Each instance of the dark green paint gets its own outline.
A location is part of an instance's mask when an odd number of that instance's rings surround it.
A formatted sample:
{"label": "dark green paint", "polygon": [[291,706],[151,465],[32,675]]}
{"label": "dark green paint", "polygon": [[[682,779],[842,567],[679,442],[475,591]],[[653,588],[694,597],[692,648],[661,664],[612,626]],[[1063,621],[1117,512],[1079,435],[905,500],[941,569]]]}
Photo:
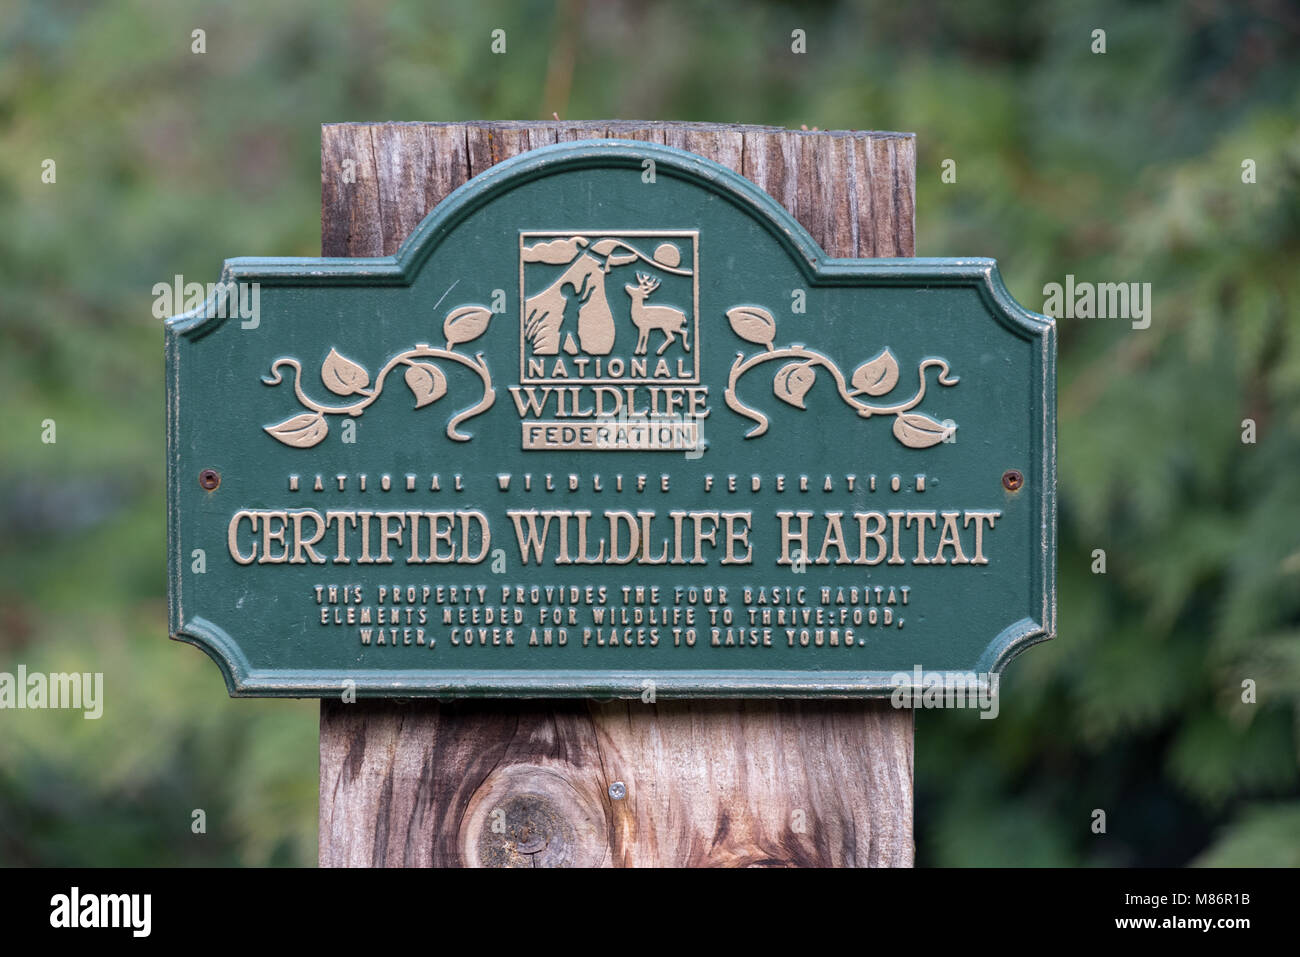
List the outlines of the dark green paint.
{"label": "dark green paint", "polygon": [[[888,695],[899,672],[999,672],[1017,652],[1055,631],[1055,331],[1052,321],[1015,304],[990,259],[831,260],[784,210],[752,184],[711,161],[663,146],[608,140],[542,148],[494,167],[455,192],[426,218],[394,257],[371,259],[231,259],[222,280],[260,285],[260,318],[255,329],[211,315],[219,298],[167,321],[170,632],[214,657],[233,695],[335,696],[352,680],[359,695],[596,696],[666,696]],[[521,451],[521,417],[509,392],[521,379],[520,248],[585,233],[589,250],[604,236],[638,230],[665,234],[627,240],[645,259],[611,266],[605,287],[616,339],[611,357],[628,357],[637,338],[630,293],[637,271],[661,280],[646,302],[692,312],[693,243],[679,234],[698,230],[698,338],[666,344],[664,357],[698,374],[709,395],[702,456],[659,450]],[[740,618],[743,587],[767,587],[910,586],[903,627],[862,627],[860,646],[789,649],[779,627],[770,648],[710,647],[707,616],[694,649],[674,648],[668,631],[657,648],[580,647],[584,609],[564,648],[528,648],[533,608],[514,647],[453,648],[431,602],[426,632],[438,646],[361,646],[356,629],[319,625],[314,585],[361,585],[369,606],[379,585],[487,586],[491,606],[503,585],[660,585],[670,611],[674,586],[724,585]],[[227,548],[227,525],[240,509],[481,510],[491,522],[492,549],[505,548],[508,570],[494,575],[489,565],[406,564],[407,548],[393,548],[393,565],[236,564]],[[752,565],[719,565],[720,549],[704,565],[522,566],[506,509],[655,510],[659,522],[671,510],[752,511]],[[985,541],[988,565],[913,565],[915,527],[902,533],[908,564],[778,566],[777,511],[999,510]],[[858,416],[825,364],[790,370],[816,351],[847,379],[886,346],[898,364],[899,382],[880,396],[856,396],[878,408],[900,404],[915,392],[923,360],[944,358],[957,384],[943,387],[932,363],[913,424],[956,422],[956,440],[913,449],[893,434],[894,413]],[[380,393],[357,414],[315,414],[295,398],[292,365],[278,364],[279,384],[264,384],[277,359],[296,358],[308,400],[338,408],[367,397],[332,395],[319,376],[332,348],[345,357],[343,380],[362,368],[371,387],[385,363],[396,362]],[[727,319],[736,307],[764,309],[774,322],[773,348],[794,350],[744,372],[737,398],[770,421],[765,433],[747,439],[759,419],[734,412],[723,397],[731,368],[765,352],[763,319]],[[526,296],[535,295],[575,261],[525,264]],[[659,241],[673,242],[683,255],[677,273],[650,260]],[[481,415],[458,416],[486,399],[475,355],[480,355],[496,399]],[[521,492],[523,474],[555,476],[556,491]],[[349,475],[347,492],[310,490],[317,476]],[[444,320],[460,307],[453,337],[476,337],[447,347]],[[629,485],[645,473],[645,492],[611,490],[620,473]],[[1023,472],[1024,486],[1009,493],[1001,478],[1011,468]],[[600,345],[602,324],[587,318],[585,345]],[[206,491],[198,479],[206,468],[220,473],[220,487]],[[647,336],[650,361],[666,337],[656,328]],[[806,313],[792,312],[794,289],[806,289]],[[868,383],[879,380],[887,358],[863,372]],[[494,296],[505,290],[505,312],[488,315]],[[566,311],[562,335],[585,328]],[[193,572],[193,550],[204,550],[206,571]],[[355,444],[342,442],[345,420],[355,424]],[[566,491],[570,472],[583,477],[579,493]],[[820,521],[813,523],[813,559],[821,546]],[[514,475],[509,493],[497,490],[501,473]],[[655,183],[643,181],[647,159],[655,163]],[[762,492],[748,492],[751,475],[762,476]],[[332,555],[333,528],[317,549]],[[418,475],[416,492],[405,491],[406,474]],[[860,476],[854,492],[845,490],[846,474]],[[926,527],[931,554],[940,530]],[[844,521],[854,553],[857,527]],[[435,472],[443,490],[427,490]],[[657,491],[665,473],[672,492]]]}

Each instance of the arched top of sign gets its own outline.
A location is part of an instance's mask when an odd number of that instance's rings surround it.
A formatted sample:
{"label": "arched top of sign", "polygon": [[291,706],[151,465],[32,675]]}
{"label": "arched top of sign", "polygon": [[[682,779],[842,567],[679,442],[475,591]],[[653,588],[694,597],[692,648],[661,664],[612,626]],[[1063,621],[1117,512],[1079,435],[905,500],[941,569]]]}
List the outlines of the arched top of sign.
{"label": "arched top of sign", "polygon": [[639,175],[648,160],[653,162],[656,176],[675,176],[730,202],[767,227],[786,248],[812,285],[858,285],[928,284],[976,286],[998,320],[1023,339],[1041,338],[1055,325],[1050,318],[1025,309],[1008,292],[993,258],[903,258],[857,259],[829,257],[806,230],[780,204],[746,178],[713,161],[685,151],[655,143],[613,139],[595,139],[538,148],[497,164],[462,185],[431,211],[392,256],[366,258],[242,257],[226,260],[216,292],[200,307],[167,320],[169,330],[191,338],[208,333],[227,313],[220,301],[229,283],[252,280],[267,285],[409,285],[442,240],[470,215],[521,185],[543,178],[598,168],[625,168]]}

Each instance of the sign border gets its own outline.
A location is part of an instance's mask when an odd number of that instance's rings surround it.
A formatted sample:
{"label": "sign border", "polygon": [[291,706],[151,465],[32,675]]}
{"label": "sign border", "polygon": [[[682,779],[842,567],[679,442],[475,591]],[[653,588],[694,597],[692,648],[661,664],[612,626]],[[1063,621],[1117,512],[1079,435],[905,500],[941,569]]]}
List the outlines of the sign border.
{"label": "sign border", "polygon": [[[644,141],[593,139],[542,147],[497,164],[459,187],[425,217],[394,255],[374,258],[241,257],[225,260],[219,283],[203,306],[166,320],[168,608],[170,637],[200,647],[220,668],[230,696],[331,697],[351,686],[359,697],[506,697],[527,698],[640,697],[651,680],[655,695],[670,698],[854,698],[887,696],[899,690],[920,691],[925,681],[976,678],[976,691],[989,692],[989,680],[1026,648],[1056,635],[1056,324],[1051,318],[1029,311],[1011,298],[993,258],[906,258],[860,259],[829,257],[786,209],[748,180],[720,164],[688,152]],[[762,222],[796,261],[810,286],[927,284],[975,288],[998,322],[1018,337],[1038,344],[1033,363],[1041,414],[1042,456],[1031,463],[1030,487],[1038,490],[1041,534],[1032,587],[1041,615],[1014,621],[993,636],[969,672],[926,670],[919,686],[910,673],[906,682],[895,684],[896,671],[575,670],[375,670],[253,669],[234,637],[214,622],[187,612],[180,536],[179,411],[182,340],[197,341],[229,321],[225,300],[231,283],[254,282],[270,286],[410,285],[433,250],[463,219],[517,186],[556,173],[592,167],[625,167],[639,174],[646,159],[654,161],[657,175],[675,176],[716,194]]]}

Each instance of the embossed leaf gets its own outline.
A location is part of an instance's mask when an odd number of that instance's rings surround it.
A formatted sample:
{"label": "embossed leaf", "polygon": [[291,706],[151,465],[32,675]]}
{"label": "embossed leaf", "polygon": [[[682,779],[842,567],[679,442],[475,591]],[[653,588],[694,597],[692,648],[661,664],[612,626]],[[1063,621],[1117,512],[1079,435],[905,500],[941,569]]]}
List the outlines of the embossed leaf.
{"label": "embossed leaf", "polygon": [[608,260],[608,266],[613,267],[625,265],[638,261],[639,257],[633,253],[625,253],[616,255],[610,256]]}
{"label": "embossed leaf", "polygon": [[465,305],[452,310],[446,317],[444,323],[444,334],[449,347],[476,339],[485,332],[492,315],[491,310],[481,305]]}
{"label": "embossed leaf", "polygon": [[541,263],[553,265],[563,265],[571,262],[589,241],[583,237],[573,237],[568,239],[558,239],[551,241],[537,243],[522,249],[520,258],[527,263]]}
{"label": "embossed leaf", "polygon": [[797,408],[804,409],[804,397],[815,382],[816,374],[812,362],[801,362],[795,361],[782,366],[776,374],[774,382],[774,391],[777,397]]}
{"label": "embossed leaf", "polygon": [[404,375],[405,381],[415,397],[417,409],[429,404],[442,397],[447,392],[447,382],[444,374],[435,364],[424,362],[414,362],[406,368]]}
{"label": "embossed leaf", "polygon": [[955,429],[920,413],[901,413],[896,417],[893,427],[894,436],[904,445],[913,448],[926,448],[943,442]]}
{"label": "embossed leaf", "polygon": [[886,347],[878,355],[859,366],[852,375],[851,382],[854,388],[873,396],[883,395],[891,391],[897,383],[899,375],[899,366],[891,351]]}
{"label": "embossed leaf", "polygon": [[590,251],[598,255],[606,255],[622,245],[620,241],[612,238],[604,238],[592,245]]}
{"label": "embossed leaf", "polygon": [[368,374],[362,366],[338,353],[332,348],[322,366],[321,375],[324,385],[333,393],[344,396],[355,394],[365,389],[369,384]]}
{"label": "embossed leaf", "polygon": [[282,443],[297,448],[308,448],[316,445],[324,439],[328,432],[327,423],[322,413],[302,413],[275,425],[264,427],[265,431]]}
{"label": "embossed leaf", "polygon": [[771,313],[761,307],[751,306],[738,306],[727,311],[727,317],[734,332],[744,340],[771,348],[776,332],[775,321]]}

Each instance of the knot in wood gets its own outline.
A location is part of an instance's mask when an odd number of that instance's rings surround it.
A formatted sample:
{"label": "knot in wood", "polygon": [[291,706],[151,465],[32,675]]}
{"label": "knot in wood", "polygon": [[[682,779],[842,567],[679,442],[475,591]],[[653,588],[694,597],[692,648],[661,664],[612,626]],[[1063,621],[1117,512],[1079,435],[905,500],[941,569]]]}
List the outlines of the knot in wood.
{"label": "knot in wood", "polygon": [[591,798],[579,778],[578,786],[556,770],[525,765],[499,769],[484,782],[471,799],[462,830],[462,847],[469,864],[493,867],[587,867],[600,865],[608,855],[608,826],[603,807]]}

